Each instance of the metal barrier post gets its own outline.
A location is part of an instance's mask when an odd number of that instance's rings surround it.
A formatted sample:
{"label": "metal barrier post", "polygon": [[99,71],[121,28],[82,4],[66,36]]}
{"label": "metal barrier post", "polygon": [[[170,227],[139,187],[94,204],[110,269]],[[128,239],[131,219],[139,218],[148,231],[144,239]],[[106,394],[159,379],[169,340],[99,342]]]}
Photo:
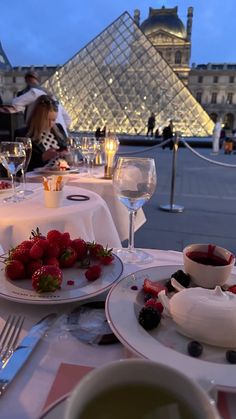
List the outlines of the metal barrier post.
{"label": "metal barrier post", "polygon": [[171,187],[170,200],[170,204],[161,205],[159,208],[164,211],[180,213],[184,211],[184,207],[176,204],[174,204],[175,181],[176,173],[177,152],[178,150],[179,138],[177,134],[175,134],[175,135],[172,158],[172,168]]}

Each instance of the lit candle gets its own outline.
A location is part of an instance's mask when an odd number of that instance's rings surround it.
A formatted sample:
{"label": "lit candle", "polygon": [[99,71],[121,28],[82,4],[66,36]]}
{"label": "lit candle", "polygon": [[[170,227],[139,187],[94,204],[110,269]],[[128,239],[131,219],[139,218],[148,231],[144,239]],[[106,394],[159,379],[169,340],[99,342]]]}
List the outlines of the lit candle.
{"label": "lit candle", "polygon": [[110,179],[112,178],[114,161],[114,158],[119,146],[119,142],[116,136],[109,136],[105,138],[104,146],[105,156],[105,170],[104,177]]}

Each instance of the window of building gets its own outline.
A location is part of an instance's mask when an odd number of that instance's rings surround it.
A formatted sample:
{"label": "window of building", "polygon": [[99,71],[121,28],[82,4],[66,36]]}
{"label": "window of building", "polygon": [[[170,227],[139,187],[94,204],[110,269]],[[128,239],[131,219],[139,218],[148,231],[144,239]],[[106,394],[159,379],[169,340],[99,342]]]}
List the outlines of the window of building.
{"label": "window of building", "polygon": [[202,92],[199,92],[199,90],[196,94],[196,99],[201,105],[202,99]]}
{"label": "window of building", "polygon": [[198,76],[198,83],[202,83],[203,81],[203,76]]}
{"label": "window of building", "polygon": [[177,51],[175,54],[175,64],[181,64],[182,60],[182,55],[180,51]]}
{"label": "window of building", "polygon": [[218,83],[218,76],[214,76],[213,78],[213,82],[216,83]]}
{"label": "window of building", "polygon": [[231,92],[230,91],[227,95],[227,104],[232,104],[233,102],[233,93]]}
{"label": "window of building", "polygon": [[213,92],[211,98],[211,102],[212,104],[216,104],[217,102],[217,93],[215,92]]}
{"label": "window of building", "polygon": [[230,76],[229,79],[229,83],[234,83],[234,76]]}

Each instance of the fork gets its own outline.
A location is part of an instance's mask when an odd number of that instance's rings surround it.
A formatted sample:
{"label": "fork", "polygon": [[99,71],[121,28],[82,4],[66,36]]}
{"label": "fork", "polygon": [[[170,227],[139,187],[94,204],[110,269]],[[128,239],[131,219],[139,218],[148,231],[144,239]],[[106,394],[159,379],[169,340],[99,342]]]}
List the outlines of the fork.
{"label": "fork", "polygon": [[6,363],[13,353],[16,347],[19,335],[23,325],[24,321],[24,317],[22,316],[9,315],[3,328],[0,334],[0,367],[1,369],[4,365]]}

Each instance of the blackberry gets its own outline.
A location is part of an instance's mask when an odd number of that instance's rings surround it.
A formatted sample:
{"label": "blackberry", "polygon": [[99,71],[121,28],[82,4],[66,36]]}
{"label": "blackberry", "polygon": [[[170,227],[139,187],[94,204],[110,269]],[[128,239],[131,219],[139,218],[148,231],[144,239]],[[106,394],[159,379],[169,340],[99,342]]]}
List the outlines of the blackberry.
{"label": "blackberry", "polygon": [[148,306],[150,307],[143,307],[140,311],[138,319],[140,325],[146,330],[150,330],[156,327],[157,327],[160,322],[161,318],[161,313],[157,310],[152,307]]}
{"label": "blackberry", "polygon": [[187,288],[188,287],[190,283],[190,279],[191,279],[189,275],[184,273],[183,270],[180,270],[176,271],[176,272],[172,274],[172,278],[173,277],[183,286]]}
{"label": "blackberry", "polygon": [[234,364],[236,364],[236,351],[232,350],[228,350],[226,353],[226,359],[229,363]]}
{"label": "blackberry", "polygon": [[202,354],[203,348],[200,342],[196,341],[191,341],[190,343],[189,341],[188,348],[188,353],[193,357],[198,357]]}
{"label": "blackberry", "polygon": [[166,283],[165,285],[168,291],[169,292],[173,292],[177,290],[173,287],[171,283],[171,279],[169,279]]}

